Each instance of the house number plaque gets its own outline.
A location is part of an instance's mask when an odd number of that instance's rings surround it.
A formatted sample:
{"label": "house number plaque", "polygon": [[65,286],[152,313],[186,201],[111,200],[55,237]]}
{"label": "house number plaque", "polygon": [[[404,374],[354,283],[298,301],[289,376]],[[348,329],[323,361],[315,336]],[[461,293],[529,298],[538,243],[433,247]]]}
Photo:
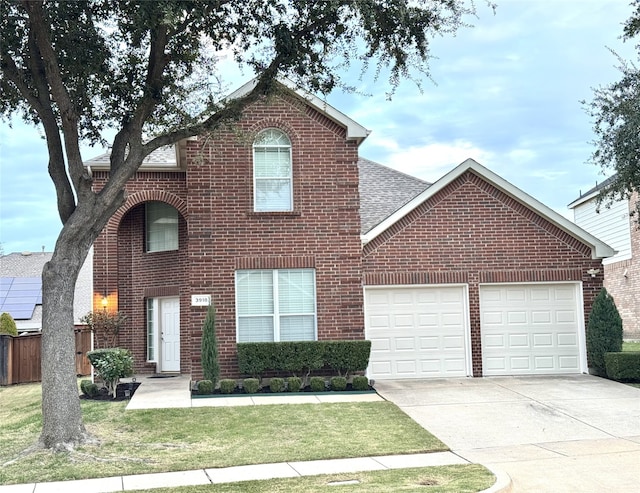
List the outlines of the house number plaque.
{"label": "house number plaque", "polygon": [[197,295],[192,295],[192,300],[191,305],[194,306],[209,306],[211,303],[211,295],[205,294],[199,294]]}

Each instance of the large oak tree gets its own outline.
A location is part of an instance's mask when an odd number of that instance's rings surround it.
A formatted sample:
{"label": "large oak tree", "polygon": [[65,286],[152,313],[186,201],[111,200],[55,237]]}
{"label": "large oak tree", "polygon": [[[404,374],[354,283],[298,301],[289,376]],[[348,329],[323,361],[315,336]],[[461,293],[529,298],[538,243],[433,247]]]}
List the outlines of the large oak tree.
{"label": "large oak tree", "polygon": [[[593,118],[595,138],[594,143],[596,147],[591,157],[592,162],[602,168],[604,174],[611,176],[605,183],[598,200],[605,205],[615,200],[629,199],[634,192],[640,191],[640,68],[632,61],[625,60],[618,56],[621,77],[618,81],[595,89],[593,100],[583,103],[588,114]],[[635,10],[624,26],[622,38],[629,42],[640,35],[640,0],[635,0],[630,4],[635,6]],[[640,199],[635,204],[636,220],[640,228]],[[640,63],[640,41],[635,47]]]}
{"label": "large oak tree", "polygon": [[[83,425],[76,383],[72,308],[76,278],[90,247],[113,213],[125,202],[125,186],[146,157],[157,148],[216,128],[240,117],[245,106],[275,91],[277,78],[286,77],[305,90],[326,95],[334,88],[349,89],[340,77],[349,67],[387,74],[392,91],[403,78],[419,79],[428,74],[429,47],[432,36],[453,33],[461,26],[463,16],[474,12],[474,3],[461,0],[255,0],[59,1],[0,0],[1,72],[0,114],[7,118],[15,114],[43,128],[49,154],[48,171],[55,186],[59,216],[63,225],[52,257],[43,270],[42,401],[43,427],[40,442],[46,447],[62,451],[90,439]],[[217,55],[223,51],[258,78],[252,92],[234,100],[224,100],[218,90]],[[109,182],[98,192],[92,190],[92,178],[82,160],[80,143],[105,143],[105,135],[112,135]]]}

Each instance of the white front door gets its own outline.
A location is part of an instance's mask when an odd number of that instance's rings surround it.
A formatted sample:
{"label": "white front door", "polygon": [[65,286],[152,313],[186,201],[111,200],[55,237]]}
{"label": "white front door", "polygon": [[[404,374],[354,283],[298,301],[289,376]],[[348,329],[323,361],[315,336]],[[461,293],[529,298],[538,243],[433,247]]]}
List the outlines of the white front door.
{"label": "white front door", "polygon": [[180,307],[179,298],[162,298],[159,300],[160,310],[160,336],[161,360],[160,371],[165,372],[180,372]]}

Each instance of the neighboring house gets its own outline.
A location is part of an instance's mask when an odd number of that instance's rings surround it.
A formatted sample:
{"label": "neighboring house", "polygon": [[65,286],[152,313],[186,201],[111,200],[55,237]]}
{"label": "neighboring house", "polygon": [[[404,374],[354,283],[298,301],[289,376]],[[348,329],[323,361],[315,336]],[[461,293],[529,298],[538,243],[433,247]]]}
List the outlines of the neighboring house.
{"label": "neighboring house", "polygon": [[[586,314],[602,284],[602,274],[589,274],[602,267],[601,259],[613,255],[613,249],[470,159],[432,185],[358,157],[358,147],[369,131],[316,97],[283,88],[279,94],[249,106],[236,126],[201,138],[192,138],[150,156],[127,186],[127,198],[94,244],[94,306],[105,299],[109,310],[119,309],[129,316],[118,342],[133,351],[136,372],[180,372],[202,377],[200,345],[208,295],[217,308],[216,327],[222,375],[238,377],[236,342],[370,338],[373,347],[368,375],[375,379],[526,374],[580,373],[586,371],[584,331]],[[109,154],[87,161],[99,190],[109,175]],[[252,81],[230,96],[234,98],[250,89]]]}
{"label": "neighboring house", "polygon": [[[44,265],[51,259],[52,253],[48,252],[35,253],[29,252],[6,254],[0,257],[0,312],[7,312],[11,314],[15,321],[19,333],[36,332],[42,330],[42,283],[41,276]],[[74,301],[74,324],[81,325],[80,319],[92,309],[92,283],[93,274],[91,258],[91,250],[80,272],[76,286]]]}
{"label": "neighboring house", "polygon": [[609,180],[607,180],[591,189],[569,204],[569,208],[573,209],[575,223],[614,248],[618,252],[613,256],[603,260],[604,268],[604,285],[613,297],[623,321],[624,338],[630,340],[640,340],[640,231],[637,218],[631,215],[638,198],[637,192],[628,200],[617,200],[611,203],[598,204],[598,195]]}

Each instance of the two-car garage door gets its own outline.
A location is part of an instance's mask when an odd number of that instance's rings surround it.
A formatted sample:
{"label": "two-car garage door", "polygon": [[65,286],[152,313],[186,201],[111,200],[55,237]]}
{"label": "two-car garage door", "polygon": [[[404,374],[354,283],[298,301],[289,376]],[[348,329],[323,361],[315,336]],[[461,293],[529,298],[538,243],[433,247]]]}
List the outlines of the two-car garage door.
{"label": "two-car garage door", "polygon": [[[471,376],[471,360],[467,287],[458,285],[442,286],[430,286],[370,287],[365,289],[365,313],[366,337],[373,342],[368,374],[373,379],[417,378]],[[583,368],[582,310],[579,283],[553,283],[549,284],[489,284],[480,286],[480,311],[483,372],[484,376],[499,375],[579,373]]]}

